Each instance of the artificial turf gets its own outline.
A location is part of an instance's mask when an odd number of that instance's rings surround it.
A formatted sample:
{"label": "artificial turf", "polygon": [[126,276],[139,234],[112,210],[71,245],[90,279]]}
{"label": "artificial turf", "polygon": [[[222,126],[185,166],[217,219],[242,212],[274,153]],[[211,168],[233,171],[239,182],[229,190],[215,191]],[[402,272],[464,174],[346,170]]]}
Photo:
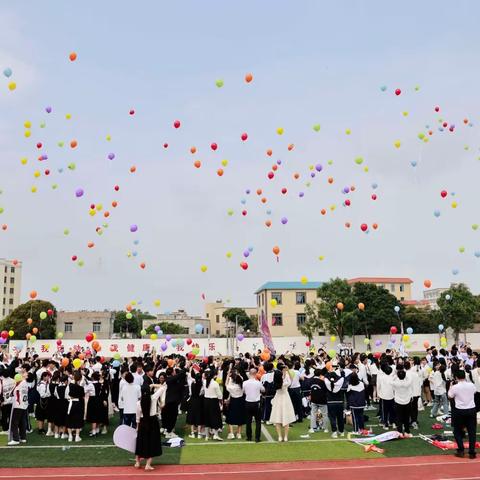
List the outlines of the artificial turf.
{"label": "artificial turf", "polygon": [[[182,448],[164,448],[162,456],[156,459],[155,463],[172,464],[200,464],[319,460],[327,460],[359,458],[394,457],[439,454],[443,452],[419,438],[391,441],[380,445],[386,450],[383,455],[375,453],[365,453],[362,447],[349,441],[345,438],[331,439],[330,434],[321,432],[308,435],[309,421],[305,420],[300,424],[294,424],[289,431],[289,443],[270,442],[263,434],[261,443],[246,442],[244,438],[240,440],[226,440],[227,428],[223,429],[224,442],[204,441],[204,439],[189,439],[190,428],[185,425],[185,416],[181,415],[177,424],[177,434],[185,439],[187,445]],[[33,433],[27,435],[28,444],[15,447],[6,447],[7,436],[0,436],[1,467],[43,467],[66,466],[107,466],[132,464],[134,455],[113,446],[112,435],[118,418],[113,418],[108,434],[92,438],[88,437],[87,428],[83,431],[82,442],[78,444]],[[419,414],[420,430],[412,430],[413,435],[439,433],[430,427],[435,421],[428,417],[429,410]],[[370,418],[366,425],[378,425],[374,411],[366,411]],[[274,426],[265,426],[272,438],[277,438]],[[372,426],[373,433],[382,433],[383,429],[377,426]],[[346,431],[351,431],[351,426],[347,426]]]}

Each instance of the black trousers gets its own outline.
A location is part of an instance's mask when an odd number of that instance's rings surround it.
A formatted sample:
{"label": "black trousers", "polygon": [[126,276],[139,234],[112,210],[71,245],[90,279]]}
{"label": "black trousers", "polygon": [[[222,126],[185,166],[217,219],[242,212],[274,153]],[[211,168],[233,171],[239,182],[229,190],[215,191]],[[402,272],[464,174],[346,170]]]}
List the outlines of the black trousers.
{"label": "black trousers", "polygon": [[360,432],[358,431],[364,430],[365,425],[364,424],[364,408],[352,407],[351,407],[353,430],[356,432]]}
{"label": "black trousers", "polygon": [[27,422],[27,409],[22,409],[14,408],[13,411],[10,428],[11,435],[11,439],[15,441],[26,440]]}
{"label": "black trousers", "polygon": [[411,401],[410,420],[412,421],[409,423],[418,423],[418,401],[420,397],[416,396],[414,396]]}
{"label": "black trousers", "polygon": [[301,388],[289,388],[288,390],[294,409],[295,413],[297,417],[297,421],[302,421],[303,417],[303,406],[302,401]]}
{"label": "black trousers", "polygon": [[469,446],[469,454],[475,453],[476,433],[476,413],[475,408],[469,409],[460,409],[454,408],[452,411],[452,423],[455,439],[457,443],[457,448],[459,452],[464,452],[463,435],[463,429],[466,428],[468,434]]}
{"label": "black trousers", "polygon": [[263,406],[262,420],[266,422],[269,421],[271,413],[272,407],[271,403],[273,398],[273,397],[268,396],[264,397]]}
{"label": "black trousers", "polygon": [[6,405],[2,405],[1,409],[2,417],[1,422],[2,430],[4,431],[8,431],[9,429],[10,420],[11,412],[13,404],[4,404]]}
{"label": "black trousers", "polygon": [[405,433],[410,433],[410,419],[411,403],[404,405],[396,403],[395,402],[396,419],[397,431],[402,434],[405,430]]}
{"label": "black trousers", "polygon": [[382,409],[382,423],[386,426],[388,426],[395,422],[395,406],[394,399],[391,399],[387,400],[383,399],[382,401],[381,399]]}
{"label": "black trousers", "polygon": [[331,428],[332,432],[337,432],[337,426],[340,433],[344,432],[344,424],[343,407],[343,403],[327,403],[328,412],[328,416],[331,424]]}
{"label": "black trousers", "polygon": [[262,412],[260,406],[260,402],[246,402],[246,434],[247,440],[252,440],[252,419],[255,419],[255,440],[260,442],[261,428],[261,420]]}
{"label": "black trousers", "polygon": [[171,403],[166,403],[162,410],[162,426],[169,434],[173,431],[175,427],[178,415],[178,404],[174,402],[169,402]]}

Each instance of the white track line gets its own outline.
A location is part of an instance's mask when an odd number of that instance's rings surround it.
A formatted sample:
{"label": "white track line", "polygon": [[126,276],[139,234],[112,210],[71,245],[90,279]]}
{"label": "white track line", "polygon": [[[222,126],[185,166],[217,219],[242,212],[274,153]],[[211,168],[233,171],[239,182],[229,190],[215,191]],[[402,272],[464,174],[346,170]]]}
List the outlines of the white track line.
{"label": "white track line", "polygon": [[274,440],[272,436],[266,427],[262,424],[261,429],[262,434],[264,435],[267,440],[267,442],[271,442],[270,443],[274,442]]}
{"label": "white track line", "polygon": [[[227,469],[230,465],[226,464],[227,470],[223,471],[185,472],[167,472],[163,473],[155,471],[147,473],[149,477],[185,476],[226,475],[231,476],[235,475],[256,474],[269,474],[295,472],[336,471],[341,470],[360,470],[386,468],[425,467],[446,465],[465,464],[471,462],[467,461],[451,462],[402,463],[394,464],[376,464],[377,462],[373,462],[367,465],[347,465],[331,467],[314,467],[274,469],[270,468],[266,469],[254,469],[235,472]],[[83,473],[69,474],[68,477],[84,478],[89,477],[104,477],[113,478],[111,473],[101,473],[87,472]],[[132,472],[116,473],[113,476],[118,477],[136,477],[145,476],[144,472],[142,473],[132,470]],[[43,474],[36,472],[34,478],[65,478],[65,474],[57,474],[47,473]],[[32,478],[32,474],[26,475],[1,475],[0,469],[0,478],[10,479],[13,478]],[[480,477],[468,477],[444,479],[445,480],[478,480]],[[156,467],[161,468],[161,464]]]}

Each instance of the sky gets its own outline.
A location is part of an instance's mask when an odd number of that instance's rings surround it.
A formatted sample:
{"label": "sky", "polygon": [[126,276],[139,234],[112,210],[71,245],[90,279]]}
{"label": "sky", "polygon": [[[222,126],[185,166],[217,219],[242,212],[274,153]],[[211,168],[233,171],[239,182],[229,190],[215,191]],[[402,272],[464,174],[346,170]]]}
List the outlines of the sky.
{"label": "sky", "polygon": [[[381,2],[266,1],[100,2],[28,1],[0,6],[0,72],[11,67],[12,77],[0,77],[0,208],[0,223],[9,227],[0,231],[0,257],[23,261],[22,300],[33,290],[62,310],[120,308],[135,300],[152,313],[182,308],[193,314],[202,314],[204,301],[222,300],[240,306],[255,306],[254,290],[267,281],[326,281],[332,277],[397,276],[413,278],[415,298],[422,298],[423,280],[430,279],[433,288],[449,286],[451,282],[466,282],[476,294],[480,291],[480,227],[478,188],[480,177],[479,123],[478,1],[385,3]],[[104,206],[94,217],[89,214],[91,204]],[[24,136],[26,120],[32,123],[30,138]],[[7,88],[12,80],[18,85],[13,92]],[[85,191],[80,199],[74,194],[79,187]],[[252,73],[254,81],[246,83],[245,74]],[[266,177],[276,163],[274,179]],[[280,247],[278,262],[271,249]],[[70,62],[69,53],[76,52],[77,60]],[[355,189],[346,194],[342,190],[353,185]],[[74,254],[85,266],[71,260]],[[425,133],[428,143],[417,138]]]}

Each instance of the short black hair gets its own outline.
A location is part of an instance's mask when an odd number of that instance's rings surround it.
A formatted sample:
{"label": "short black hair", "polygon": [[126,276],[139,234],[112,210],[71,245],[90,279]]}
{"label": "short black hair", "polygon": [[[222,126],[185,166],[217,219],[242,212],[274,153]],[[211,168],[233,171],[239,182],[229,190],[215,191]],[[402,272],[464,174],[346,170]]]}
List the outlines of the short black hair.
{"label": "short black hair", "polygon": [[457,379],[462,380],[464,380],[466,378],[465,371],[463,370],[458,370],[455,375]]}

